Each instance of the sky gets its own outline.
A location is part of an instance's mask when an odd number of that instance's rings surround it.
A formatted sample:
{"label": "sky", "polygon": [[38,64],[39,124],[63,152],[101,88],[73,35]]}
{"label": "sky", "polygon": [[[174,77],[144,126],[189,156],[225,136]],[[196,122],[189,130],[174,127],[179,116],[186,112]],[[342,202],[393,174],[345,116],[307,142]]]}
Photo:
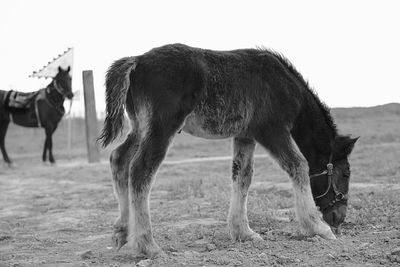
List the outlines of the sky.
{"label": "sky", "polygon": [[45,0],[0,0],[0,89],[5,90],[33,91],[46,86],[52,81],[27,77],[34,71],[38,70],[69,47],[74,47],[73,91],[80,92],[72,107],[72,114],[83,114],[82,70],[93,70],[96,96],[96,106],[98,113],[104,112],[104,75],[110,64],[121,57],[139,55],[155,47],[171,43],[182,43],[197,47],[219,50],[227,50],[263,46],[282,53],[294,64],[325,103],[332,107],[372,106],[400,101],[400,1],[339,0],[335,1],[304,0],[300,1],[251,1],[200,0],[137,1]]}

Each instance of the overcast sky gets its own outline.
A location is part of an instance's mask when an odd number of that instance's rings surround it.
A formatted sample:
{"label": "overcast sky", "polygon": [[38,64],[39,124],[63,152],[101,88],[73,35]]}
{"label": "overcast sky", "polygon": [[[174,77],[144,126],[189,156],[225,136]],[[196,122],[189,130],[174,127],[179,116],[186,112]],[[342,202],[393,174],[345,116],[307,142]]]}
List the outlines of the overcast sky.
{"label": "overcast sky", "polygon": [[[309,81],[322,100],[332,107],[369,106],[400,101],[400,1],[312,1],[208,1],[171,0],[157,1],[94,1],[74,0],[62,1],[0,0],[0,89],[7,90],[33,91],[47,85],[50,80],[27,78],[30,73],[39,69],[54,57],[73,46],[75,50],[73,81],[73,91],[82,90],[82,70],[90,69],[94,71],[97,106],[98,112],[104,111],[104,73],[113,60],[126,56],[140,55],[154,47],[178,42],[198,47],[222,50],[263,46],[283,53]],[[82,103],[73,103],[75,112],[82,110]]]}

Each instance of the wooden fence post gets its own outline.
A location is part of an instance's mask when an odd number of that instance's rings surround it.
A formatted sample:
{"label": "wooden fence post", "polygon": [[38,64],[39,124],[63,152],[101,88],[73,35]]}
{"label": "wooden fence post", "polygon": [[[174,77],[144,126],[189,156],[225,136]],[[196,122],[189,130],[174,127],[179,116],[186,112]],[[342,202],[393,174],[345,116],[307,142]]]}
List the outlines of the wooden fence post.
{"label": "wooden fence post", "polygon": [[97,120],[95,103],[94,90],[93,78],[93,74],[92,70],[87,70],[83,72],[84,100],[85,106],[85,115],[86,135],[86,139],[88,155],[88,159],[89,163],[98,162],[100,161],[100,155],[99,148],[96,142],[96,139],[98,135]]}

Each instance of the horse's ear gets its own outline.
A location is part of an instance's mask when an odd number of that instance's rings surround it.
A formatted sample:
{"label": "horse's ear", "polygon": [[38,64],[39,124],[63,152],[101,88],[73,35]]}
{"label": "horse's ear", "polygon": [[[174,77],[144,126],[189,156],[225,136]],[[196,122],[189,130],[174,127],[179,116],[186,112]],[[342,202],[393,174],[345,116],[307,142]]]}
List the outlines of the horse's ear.
{"label": "horse's ear", "polygon": [[353,149],[355,144],[360,137],[355,137],[357,138],[348,138],[347,143],[345,146],[345,152],[348,156],[352,151]]}
{"label": "horse's ear", "polygon": [[58,72],[60,73],[62,70],[61,66],[58,67]]}
{"label": "horse's ear", "polygon": [[359,138],[360,137],[352,138],[349,136],[339,136],[335,138],[333,149],[333,155],[335,159],[342,159],[347,157],[352,151],[356,142]]}
{"label": "horse's ear", "polygon": [[67,72],[69,73],[71,69],[70,65],[69,67],[68,65]]}

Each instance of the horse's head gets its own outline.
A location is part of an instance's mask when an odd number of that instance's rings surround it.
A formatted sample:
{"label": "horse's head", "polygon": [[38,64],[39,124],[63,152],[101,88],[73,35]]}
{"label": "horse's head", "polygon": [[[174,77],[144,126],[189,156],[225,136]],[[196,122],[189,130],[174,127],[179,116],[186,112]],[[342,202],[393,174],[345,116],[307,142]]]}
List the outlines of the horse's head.
{"label": "horse's head", "polygon": [[71,76],[69,73],[71,69],[70,66],[65,70],[60,67],[58,67],[58,72],[54,79],[56,89],[64,96],[68,98],[68,99],[72,99],[73,96],[71,82],[72,81]]}
{"label": "horse's head", "polygon": [[348,195],[350,178],[350,165],[348,161],[348,157],[353,149],[354,145],[358,138],[351,138],[348,136],[339,136],[335,138],[329,162],[326,167],[326,170],[321,173],[311,175],[311,183],[314,199],[322,212],[324,220],[333,227],[337,227],[342,224],[346,216]]}

